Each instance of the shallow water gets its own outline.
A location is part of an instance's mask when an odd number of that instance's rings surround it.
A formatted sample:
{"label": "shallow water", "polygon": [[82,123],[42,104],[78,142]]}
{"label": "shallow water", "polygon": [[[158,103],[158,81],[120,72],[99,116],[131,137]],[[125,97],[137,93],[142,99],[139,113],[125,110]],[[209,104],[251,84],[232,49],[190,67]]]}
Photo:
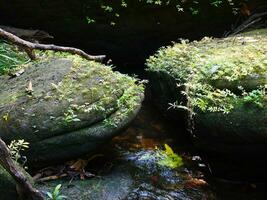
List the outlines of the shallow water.
{"label": "shallow water", "polygon": [[[193,199],[191,200],[206,199],[214,200],[225,199],[240,199],[244,200],[257,199],[263,199],[267,196],[266,185],[257,185],[253,183],[240,184],[234,183],[228,181],[211,178],[208,173],[209,169],[201,160],[201,156],[195,151],[192,145],[179,128],[169,121],[165,119],[150,105],[146,104],[140,113],[131,125],[124,133],[119,136],[114,138],[110,144],[104,147],[93,156],[88,164],[85,169],[99,176],[83,180],[68,177],[63,179],[47,182],[38,186],[41,190],[50,190],[58,184],[62,184],[62,193],[71,199],[84,200],[94,199],[115,200],[123,199],[128,200],[133,200],[137,199],[144,200],[174,200],[179,199],[184,200]],[[183,158],[184,165],[175,169],[159,166],[156,157],[157,149],[162,149],[164,144],[168,144],[179,155]]]}

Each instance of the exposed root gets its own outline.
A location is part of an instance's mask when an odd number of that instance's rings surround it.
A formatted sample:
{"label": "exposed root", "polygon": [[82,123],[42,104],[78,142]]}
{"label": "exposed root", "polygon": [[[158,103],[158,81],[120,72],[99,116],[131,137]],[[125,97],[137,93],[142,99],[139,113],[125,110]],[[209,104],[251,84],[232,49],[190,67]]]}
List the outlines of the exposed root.
{"label": "exposed root", "polygon": [[7,147],[5,143],[0,139],[0,163],[3,167],[13,178],[16,181],[17,185],[17,191],[19,195],[22,199],[39,200],[44,200],[44,198],[42,194],[37,190],[34,188],[33,187],[27,178],[17,167],[12,159],[11,160],[10,154]]}

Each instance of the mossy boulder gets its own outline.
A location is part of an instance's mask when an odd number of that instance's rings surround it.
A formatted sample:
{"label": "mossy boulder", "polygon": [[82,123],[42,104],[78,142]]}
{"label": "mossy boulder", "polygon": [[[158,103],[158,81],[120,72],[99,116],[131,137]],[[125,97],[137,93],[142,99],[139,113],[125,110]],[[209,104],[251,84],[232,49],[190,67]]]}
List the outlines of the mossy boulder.
{"label": "mossy boulder", "polygon": [[[10,73],[23,70],[25,71],[20,75],[12,78],[6,75],[0,76],[0,85],[1,89],[0,94],[0,137],[7,143],[13,140],[19,139],[23,139],[30,143],[30,148],[27,153],[27,157],[29,164],[38,163],[46,164],[76,157],[94,150],[102,144],[108,141],[117,134],[130,123],[140,109],[143,98],[143,84],[138,84],[137,80],[128,76],[112,71],[111,67],[92,61],[85,60],[76,55],[72,55],[61,53],[48,52],[37,52],[39,60],[32,62],[22,62],[16,65],[16,69],[8,70]],[[16,54],[21,57],[22,55]]]}
{"label": "mossy boulder", "polygon": [[179,119],[182,125],[186,121],[187,128],[192,135],[196,145],[206,152],[218,152],[232,156],[234,152],[245,156],[254,155],[256,151],[258,156],[262,156],[267,149],[267,97],[266,93],[267,81],[267,29],[262,29],[222,39],[204,38],[200,41],[189,42],[184,40],[169,47],[165,47],[159,50],[155,55],[150,57],[147,61],[148,70],[151,78],[151,85],[153,94],[159,105],[163,110],[169,107],[177,112],[172,117]]}

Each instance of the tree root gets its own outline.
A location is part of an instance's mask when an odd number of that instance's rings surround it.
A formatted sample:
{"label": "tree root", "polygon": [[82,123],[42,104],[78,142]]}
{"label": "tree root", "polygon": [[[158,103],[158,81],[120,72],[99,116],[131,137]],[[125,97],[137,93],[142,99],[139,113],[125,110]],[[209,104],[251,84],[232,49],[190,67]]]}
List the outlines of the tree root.
{"label": "tree root", "polygon": [[0,163],[3,167],[13,178],[16,181],[17,185],[17,192],[21,199],[38,200],[43,200],[45,199],[41,193],[37,190],[33,188],[33,187],[27,178],[17,167],[12,159],[11,159],[9,151],[5,143],[0,138]]}

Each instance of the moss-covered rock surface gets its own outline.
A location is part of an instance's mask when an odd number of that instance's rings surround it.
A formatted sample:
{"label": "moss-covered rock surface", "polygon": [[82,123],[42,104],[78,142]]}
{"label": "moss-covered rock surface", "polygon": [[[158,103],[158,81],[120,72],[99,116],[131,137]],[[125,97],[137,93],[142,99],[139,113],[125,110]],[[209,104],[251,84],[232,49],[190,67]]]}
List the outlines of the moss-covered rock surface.
{"label": "moss-covered rock surface", "polygon": [[[15,139],[24,139],[30,143],[30,148],[27,154],[29,162],[52,162],[72,158],[91,151],[114,136],[134,118],[140,107],[143,99],[143,85],[138,83],[137,80],[128,76],[112,71],[111,67],[92,61],[87,61],[78,56],[61,53],[48,52],[37,52],[38,60],[34,62],[27,60],[24,54],[2,42],[0,45],[6,50],[1,55],[7,58],[0,67],[2,69],[0,79],[0,131],[0,137],[7,143]],[[13,57],[9,56],[13,52]],[[9,75],[13,73],[13,77]]]}
{"label": "moss-covered rock surface", "polygon": [[191,131],[196,137],[198,141],[205,148],[218,151],[231,152],[240,150],[240,145],[247,144],[246,148],[250,151],[252,146],[263,150],[267,148],[267,97],[266,93],[267,81],[267,29],[262,29],[222,39],[204,38],[200,41],[189,42],[184,40],[169,47],[165,47],[159,50],[155,55],[150,57],[147,61],[148,70],[150,74],[152,89],[158,104],[165,109],[169,107],[177,110],[177,115],[186,113],[185,117]]}

